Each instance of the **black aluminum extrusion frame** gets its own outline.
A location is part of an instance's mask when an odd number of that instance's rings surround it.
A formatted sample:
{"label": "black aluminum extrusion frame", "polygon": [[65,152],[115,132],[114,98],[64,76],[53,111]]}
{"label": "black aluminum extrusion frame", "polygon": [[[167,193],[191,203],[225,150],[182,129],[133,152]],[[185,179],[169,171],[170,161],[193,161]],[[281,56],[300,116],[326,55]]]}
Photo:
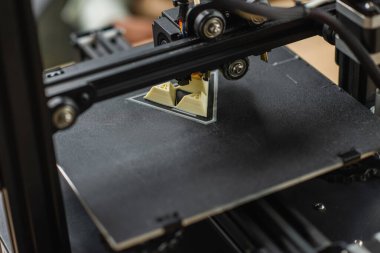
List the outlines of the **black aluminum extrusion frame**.
{"label": "black aluminum extrusion frame", "polygon": [[39,51],[36,28],[29,0],[2,0],[0,10],[0,32],[1,36],[0,45],[0,154],[1,184],[11,232],[14,252],[50,253],[55,252],[70,252],[70,248],[61,191],[52,140],[50,121],[46,104],[41,74],[42,66]]}
{"label": "black aluminum extrusion frame", "polygon": [[[38,45],[37,33],[29,0],[2,0],[0,11],[0,174],[0,180],[11,231],[14,251],[19,253],[30,252],[71,252],[56,162],[52,140],[53,129],[51,119],[51,112],[47,106],[49,99],[56,97],[68,97],[76,102],[81,113],[96,102],[178,76],[201,70],[216,69],[224,62],[254,54],[258,55],[277,47],[322,33],[322,26],[310,20],[286,20],[269,22],[257,30],[249,30],[229,35],[219,40],[208,43],[190,39],[186,39],[156,48],[129,51],[124,55],[110,56],[60,69],[54,69],[58,74],[48,78],[50,71],[45,75],[45,87],[41,78],[42,68]],[[334,12],[334,7],[330,4],[327,9]],[[177,59],[187,59],[179,63]]]}
{"label": "black aluminum extrusion frame", "polygon": [[[45,74],[45,91],[49,101],[63,101],[59,105],[64,106],[66,100],[77,110],[77,114],[81,114],[93,104],[97,102],[158,83],[170,80],[176,77],[185,76],[198,71],[207,71],[219,68],[224,63],[252,55],[259,55],[272,49],[316,35],[322,35],[323,25],[307,19],[295,19],[293,20],[285,20],[271,21],[258,28],[254,27],[239,31],[226,35],[220,39],[209,42],[204,42],[199,39],[184,39],[157,47],[136,49],[115,55],[111,55],[100,59],[88,61],[66,67],[53,69]],[[52,115],[59,108],[56,103],[50,102],[49,107]],[[325,11],[334,12],[336,7],[332,4],[323,7]]]}

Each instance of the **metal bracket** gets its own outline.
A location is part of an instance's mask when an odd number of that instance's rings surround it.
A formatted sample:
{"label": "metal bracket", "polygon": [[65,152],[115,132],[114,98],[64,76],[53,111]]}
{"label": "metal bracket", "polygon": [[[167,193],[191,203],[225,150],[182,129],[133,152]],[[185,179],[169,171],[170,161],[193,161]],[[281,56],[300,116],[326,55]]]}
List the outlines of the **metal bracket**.
{"label": "metal bracket", "polygon": [[182,225],[182,220],[179,215],[178,212],[175,212],[161,216],[156,219],[157,222],[162,224],[165,231],[165,234],[175,233],[177,231],[181,230],[183,226]]}
{"label": "metal bracket", "polygon": [[347,152],[341,153],[338,155],[342,160],[345,166],[346,165],[351,164],[359,161],[361,157],[361,154],[354,148]]}
{"label": "metal bracket", "polygon": [[365,29],[375,29],[380,28],[380,15],[377,15],[372,17],[368,17],[359,12],[352,7],[340,0],[337,1],[336,9],[337,11],[348,18],[352,21],[360,26]]}

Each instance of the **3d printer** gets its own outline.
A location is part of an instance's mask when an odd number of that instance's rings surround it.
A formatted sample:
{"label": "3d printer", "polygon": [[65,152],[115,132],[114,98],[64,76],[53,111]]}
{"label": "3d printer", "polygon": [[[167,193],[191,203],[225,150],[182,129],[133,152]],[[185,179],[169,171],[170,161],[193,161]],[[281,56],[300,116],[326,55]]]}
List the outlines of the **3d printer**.
{"label": "3d printer", "polygon": [[[176,7],[163,13],[153,24],[154,44],[132,49],[123,42],[121,33],[113,28],[76,35],[73,39],[83,56],[83,62],[46,71],[41,85],[40,68],[35,31],[27,1],[5,1],[0,11],[2,39],[0,45],[0,150],[1,186],[13,241],[7,245],[16,252],[94,252],[120,251],[163,252],[171,250],[197,252],[377,252],[380,244],[378,233],[372,240],[351,242],[354,235],[366,233],[368,239],[378,231],[376,215],[378,211],[377,181],[359,186],[339,186],[340,182],[369,180],[379,176],[380,120],[367,109],[372,108],[378,113],[379,97],[375,87],[380,86],[378,43],[380,13],[378,1],[331,1],[317,0],[288,9],[272,7],[265,2],[247,1],[204,1],[194,6],[186,1],[175,1]],[[175,79],[178,85],[186,88],[193,77],[212,81],[213,92],[212,118],[155,106],[143,100],[151,86]],[[319,34],[337,47],[337,62],[340,67],[340,83],[338,87],[281,46]],[[220,68],[225,78],[209,73]],[[173,100],[180,100],[189,94],[174,94]],[[358,206],[366,215],[353,215],[359,213],[351,205]],[[324,177],[323,181],[308,181],[317,177]],[[106,243],[96,239],[100,233]],[[324,205],[318,198],[333,205]],[[335,223],[328,230],[326,223]],[[374,220],[369,225],[367,216]]]}

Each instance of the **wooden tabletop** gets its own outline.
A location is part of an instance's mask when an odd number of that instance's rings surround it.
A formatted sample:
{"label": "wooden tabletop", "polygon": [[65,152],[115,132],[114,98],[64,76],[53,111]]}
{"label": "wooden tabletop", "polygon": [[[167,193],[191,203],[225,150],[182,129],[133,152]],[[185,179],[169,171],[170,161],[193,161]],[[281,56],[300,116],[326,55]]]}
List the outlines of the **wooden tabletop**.
{"label": "wooden tabletop", "polygon": [[288,47],[299,55],[307,62],[336,84],[338,81],[338,73],[339,69],[337,64],[335,62],[335,47],[331,46],[320,37],[313,37],[308,39],[301,41],[288,45]]}

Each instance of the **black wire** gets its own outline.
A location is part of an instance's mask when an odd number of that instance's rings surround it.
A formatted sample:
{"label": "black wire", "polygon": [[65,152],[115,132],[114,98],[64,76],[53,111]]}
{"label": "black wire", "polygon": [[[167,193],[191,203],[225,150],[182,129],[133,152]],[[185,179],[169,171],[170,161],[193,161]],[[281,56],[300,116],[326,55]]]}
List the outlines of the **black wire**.
{"label": "black wire", "polygon": [[380,71],[378,67],[374,62],[366,49],[357,37],[356,37],[339,21],[331,15],[321,10],[317,9],[312,9],[308,15],[308,17],[316,21],[326,24],[337,33],[342,40],[343,40],[353,53],[361,64],[365,67],[365,71],[367,72],[377,88],[380,88]]}
{"label": "black wire", "polygon": [[303,8],[298,6],[296,7],[288,8],[272,7],[268,5],[262,4],[251,4],[244,1],[238,0],[216,0],[216,2],[220,4],[225,8],[232,11],[241,11],[262,16],[272,19],[283,19],[296,18],[300,18],[304,17],[306,13]]}
{"label": "black wire", "polygon": [[341,22],[331,15],[319,9],[313,9],[308,12],[302,7],[298,6],[290,8],[278,8],[260,4],[249,4],[242,0],[215,0],[231,11],[241,11],[274,19],[295,18],[300,18],[307,17],[321,23],[326,24],[339,35],[342,40],[346,43],[349,48],[364,67],[376,86],[376,87],[380,88],[380,72],[378,67],[374,62],[368,52],[362,44]]}

